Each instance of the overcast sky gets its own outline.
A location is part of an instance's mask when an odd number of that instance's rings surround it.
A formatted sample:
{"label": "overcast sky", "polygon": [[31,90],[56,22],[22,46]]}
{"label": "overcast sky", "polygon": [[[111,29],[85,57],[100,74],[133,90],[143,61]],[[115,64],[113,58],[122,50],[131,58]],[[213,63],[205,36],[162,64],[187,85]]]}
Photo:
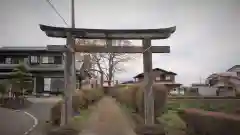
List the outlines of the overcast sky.
{"label": "overcast sky", "polygon": [[[75,0],[76,14],[76,27],[91,28],[117,28],[121,29],[125,28],[160,28],[173,26],[177,27],[176,31],[169,39],[160,41],[153,41],[153,45],[171,45],[171,54],[153,54],[153,67],[162,68],[166,70],[170,70],[178,74],[176,80],[181,83],[186,85],[199,82],[202,77],[202,81],[210,74],[216,72],[222,72],[235,65],[240,63],[240,14],[240,0]],[[65,40],[48,38],[39,28],[39,24],[59,26],[66,26],[63,22],[52,9],[45,0],[0,0],[0,46],[44,46],[47,44],[63,44]],[[142,59],[140,58],[125,65],[126,69],[125,73],[118,74],[117,78],[121,80],[130,79],[138,73],[142,72]],[[52,2],[70,25],[70,0],[52,0]]]}

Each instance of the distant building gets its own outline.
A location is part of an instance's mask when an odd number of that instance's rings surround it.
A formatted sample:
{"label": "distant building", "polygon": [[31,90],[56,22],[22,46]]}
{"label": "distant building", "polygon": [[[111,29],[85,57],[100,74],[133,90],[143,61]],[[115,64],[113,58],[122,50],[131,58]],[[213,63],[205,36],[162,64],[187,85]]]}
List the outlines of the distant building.
{"label": "distant building", "polygon": [[[154,76],[154,81],[160,83],[158,82],[171,83],[175,83],[175,77],[177,74],[173,72],[164,70],[159,68],[155,68],[154,70],[153,68]],[[140,82],[144,80],[144,73],[141,73],[139,74],[134,77],[133,77],[135,81],[136,82]]]}
{"label": "distant building", "polygon": [[205,96],[216,96],[217,94],[217,88],[213,87],[211,87],[207,84],[199,84],[195,83],[194,85],[193,83],[190,89],[189,88],[190,92],[194,93],[195,91],[196,95]]}
{"label": "distant building", "polygon": [[232,72],[236,74],[236,76],[240,77],[240,65],[236,65],[227,70],[227,72]]}
{"label": "distant building", "polygon": [[217,95],[224,96],[235,96],[237,92],[238,94],[240,91],[240,65],[236,65],[234,66],[226,71],[227,72],[217,73],[211,74],[206,80],[206,85],[207,83],[210,87],[214,87],[217,88]]}
{"label": "distant building", "polygon": [[[175,82],[175,77],[177,74],[173,72],[164,70],[159,68],[154,68],[153,71],[153,79],[155,84],[163,84],[171,86],[172,88],[176,88],[181,86],[181,84]],[[144,79],[144,73],[141,73],[133,77],[134,79],[134,83],[138,83],[143,81]]]}
{"label": "distant building", "polygon": [[132,80],[128,80],[130,81],[125,81],[120,84],[127,84],[134,83],[134,81]]}
{"label": "distant building", "polygon": [[[64,70],[63,57],[63,53],[58,50],[53,50],[55,49],[48,50],[47,47],[1,47],[0,50],[0,79],[7,79],[9,78],[9,74],[11,73],[13,69],[21,63],[23,63],[27,69],[32,75],[32,89],[33,93],[48,93],[60,91],[64,90]],[[77,80],[78,86],[76,87],[79,87],[80,81],[84,79],[86,75],[81,74],[82,71],[81,66],[83,64],[76,63],[77,68],[76,73]]]}

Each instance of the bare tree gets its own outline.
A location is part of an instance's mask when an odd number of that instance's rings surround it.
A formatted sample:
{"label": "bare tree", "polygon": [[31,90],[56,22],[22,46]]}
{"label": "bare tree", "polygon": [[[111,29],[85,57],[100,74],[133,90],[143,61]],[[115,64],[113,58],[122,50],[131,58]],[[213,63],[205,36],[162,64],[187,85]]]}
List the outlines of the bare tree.
{"label": "bare tree", "polygon": [[[105,77],[108,81],[108,85],[110,86],[112,81],[115,76],[116,73],[120,72],[125,71],[123,64],[124,63],[134,59],[133,55],[129,54],[121,53],[95,53],[93,54],[89,54],[91,55],[91,59],[92,65],[96,67],[99,72],[103,73]],[[119,46],[123,45],[130,46],[131,44],[131,42],[129,41],[120,40],[116,41],[112,41],[113,44],[111,45]],[[77,44],[85,44],[85,45],[89,44],[94,45],[98,45],[99,42],[95,41],[97,40],[90,42],[92,41],[86,42],[88,41],[82,41],[78,40]],[[98,40],[103,44],[101,45],[107,45],[107,42],[102,40]]]}

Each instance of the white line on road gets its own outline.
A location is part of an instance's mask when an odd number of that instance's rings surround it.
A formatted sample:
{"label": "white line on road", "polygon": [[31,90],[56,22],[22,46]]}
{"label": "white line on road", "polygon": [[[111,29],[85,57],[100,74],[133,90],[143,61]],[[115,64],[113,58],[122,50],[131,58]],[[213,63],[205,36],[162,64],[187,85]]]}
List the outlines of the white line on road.
{"label": "white line on road", "polygon": [[38,124],[38,119],[36,117],[29,113],[25,111],[24,113],[29,116],[34,120],[34,124],[33,125],[29,130],[24,133],[24,135],[28,135]]}
{"label": "white line on road", "polygon": [[24,133],[24,135],[28,135],[37,125],[38,123],[38,119],[36,117],[29,113],[25,111],[24,112],[25,114],[29,116],[34,120],[34,124],[33,125],[29,130]]}
{"label": "white line on road", "polygon": [[[34,120],[34,123],[31,128],[28,129],[24,134],[24,135],[28,135],[38,124],[38,119],[36,117],[29,113],[25,111],[24,110],[24,114],[25,114]],[[18,112],[22,110],[20,110],[15,110],[15,112]]]}

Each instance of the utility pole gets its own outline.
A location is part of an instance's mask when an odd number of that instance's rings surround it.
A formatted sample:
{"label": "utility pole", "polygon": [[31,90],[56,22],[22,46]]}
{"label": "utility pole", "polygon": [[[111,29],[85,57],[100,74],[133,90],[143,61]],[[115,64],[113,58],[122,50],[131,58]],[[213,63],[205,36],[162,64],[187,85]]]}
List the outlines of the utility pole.
{"label": "utility pole", "polygon": [[[72,71],[73,76],[72,79],[72,85],[73,85],[72,87],[75,92],[76,88],[76,68],[75,63],[76,65],[75,52],[74,48],[75,44],[75,37],[72,37],[72,45],[71,43],[72,48],[74,51],[72,53],[72,62],[73,66],[71,67],[73,68]],[[72,0],[71,5],[71,16],[72,28],[75,28],[75,0]]]}
{"label": "utility pole", "polygon": [[[73,47],[75,46],[75,40],[73,36],[72,37],[72,33],[68,32],[67,34],[66,45],[67,49],[64,55],[64,75],[65,83],[64,100],[64,104],[62,110],[62,117],[61,124],[64,125],[68,124],[70,119],[71,119],[73,113],[72,110],[72,96],[74,92],[76,89],[76,76],[75,57],[75,51]],[[75,28],[75,21],[74,4],[74,0],[72,0],[71,3],[71,12],[72,28]]]}
{"label": "utility pole", "polygon": [[71,14],[72,24],[72,28],[75,28],[75,8],[74,4],[75,6],[74,0],[72,0],[71,5]]}

